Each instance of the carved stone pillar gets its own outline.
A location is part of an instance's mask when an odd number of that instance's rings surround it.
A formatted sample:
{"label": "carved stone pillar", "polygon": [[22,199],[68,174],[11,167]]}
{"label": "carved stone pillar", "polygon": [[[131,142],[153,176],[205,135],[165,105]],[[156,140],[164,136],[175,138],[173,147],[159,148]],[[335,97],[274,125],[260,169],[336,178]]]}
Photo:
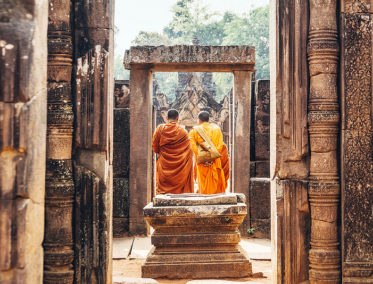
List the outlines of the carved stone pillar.
{"label": "carved stone pillar", "polygon": [[340,190],[337,162],[337,146],[340,116],[339,111],[337,83],[338,58],[339,52],[337,22],[336,0],[310,0],[310,17],[308,51],[310,78],[310,87],[308,111],[308,118],[311,152],[309,187],[309,198],[311,210],[311,248],[309,254],[310,267],[309,278],[311,283],[340,283],[340,255],[337,220]]}
{"label": "carved stone pillar", "polygon": [[44,269],[44,283],[72,283],[74,274],[73,264],[74,258],[72,223],[74,194],[75,190],[74,186],[71,156],[72,150],[73,119],[74,117],[71,96],[72,48],[72,41],[70,25],[70,18],[71,4],[70,0],[49,0],[48,46],[48,89],[47,142],[47,156],[45,210]]}
{"label": "carved stone pillar", "polygon": [[353,283],[373,283],[373,214],[372,210],[373,194],[373,91],[373,6],[370,1],[362,1],[346,0],[341,3],[340,25],[341,31],[341,70],[340,74],[341,86],[341,211],[341,242],[342,264],[342,283],[346,284]]}
{"label": "carved stone pillar", "polygon": [[113,118],[113,100],[114,80],[113,76],[114,1],[110,0],[95,1],[81,0],[74,0],[74,61],[73,84],[75,124],[74,133],[74,179],[75,183],[74,230],[75,257],[74,264],[75,274],[73,283],[112,283],[112,212],[113,196],[112,174]]}

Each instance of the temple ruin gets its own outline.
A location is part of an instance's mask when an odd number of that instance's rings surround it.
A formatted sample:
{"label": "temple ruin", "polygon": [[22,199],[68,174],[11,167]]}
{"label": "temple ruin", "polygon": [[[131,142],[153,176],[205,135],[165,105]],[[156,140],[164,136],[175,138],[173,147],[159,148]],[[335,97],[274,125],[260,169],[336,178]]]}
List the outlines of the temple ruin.
{"label": "temple ruin", "polygon": [[[248,215],[243,222],[243,226],[254,224],[268,234],[270,225],[272,248],[272,283],[373,283],[373,168],[372,21],[373,5],[368,1],[271,0],[270,48],[271,54],[271,80],[254,82],[251,75],[255,70],[254,48],[245,46],[221,47],[184,46],[134,47],[127,56],[126,63],[131,70],[131,79],[116,91],[113,75],[114,17],[114,1],[58,0],[38,0],[14,1],[2,0],[0,7],[0,283],[112,283],[112,252],[113,228],[120,224],[118,234],[124,231],[135,235],[149,233],[142,209],[151,201],[152,160],[150,147],[153,91],[151,75],[153,71],[192,72],[234,72],[233,105],[237,104],[233,149],[233,189],[245,195]],[[258,203],[250,203],[250,199],[270,202],[270,214]],[[129,121],[129,127],[116,127],[116,121]],[[122,149],[127,142],[131,146],[114,156],[115,149]],[[258,87],[252,95],[253,83]]]}

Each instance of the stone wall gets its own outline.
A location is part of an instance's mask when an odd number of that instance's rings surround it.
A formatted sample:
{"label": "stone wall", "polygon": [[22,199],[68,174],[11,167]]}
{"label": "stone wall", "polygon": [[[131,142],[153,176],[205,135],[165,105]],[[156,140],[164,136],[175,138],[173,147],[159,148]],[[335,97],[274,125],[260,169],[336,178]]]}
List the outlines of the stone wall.
{"label": "stone wall", "polygon": [[74,221],[75,243],[75,283],[112,283],[112,210],[113,194],[112,190],[113,132],[113,101],[114,81],[113,77],[114,29],[114,0],[96,1],[76,0],[74,4],[74,39],[74,62],[76,62],[74,78],[75,94],[74,109],[76,116],[74,150],[74,160],[76,190],[75,201],[75,211],[80,214]]}
{"label": "stone wall", "polygon": [[344,1],[341,8],[340,20],[341,26],[341,68],[342,126],[341,144],[342,148],[341,158],[342,180],[341,186],[342,202],[342,275],[343,283],[373,283],[373,214],[372,210],[373,196],[373,106],[372,83],[372,63],[373,57],[372,46],[373,42],[372,31],[373,20],[372,16],[373,8],[368,1]]}
{"label": "stone wall", "polygon": [[0,135],[0,282],[5,284],[18,283],[41,283],[43,278],[43,249],[42,244],[44,233],[45,160],[47,76],[47,27],[48,3],[44,0],[32,1],[1,1],[0,8]]}
{"label": "stone wall", "polygon": [[47,146],[45,234],[44,243],[44,283],[111,283],[112,181],[111,165],[112,161],[112,132],[113,80],[112,70],[113,64],[113,1],[89,2],[91,1],[49,0],[48,50],[48,109]]}
{"label": "stone wall", "polygon": [[[129,125],[130,113],[129,108],[122,108],[116,107],[114,110],[114,136],[113,157],[114,155],[113,164],[113,237],[121,237],[128,233],[129,223],[129,154],[130,132]],[[120,82],[116,81],[115,84],[119,86]]]}
{"label": "stone wall", "polygon": [[270,238],[270,192],[269,165],[270,123],[269,117],[270,115],[270,80],[257,80],[254,85],[251,111],[252,111],[251,147],[250,164],[251,177],[250,178],[250,227],[255,229],[254,237],[261,237]]}

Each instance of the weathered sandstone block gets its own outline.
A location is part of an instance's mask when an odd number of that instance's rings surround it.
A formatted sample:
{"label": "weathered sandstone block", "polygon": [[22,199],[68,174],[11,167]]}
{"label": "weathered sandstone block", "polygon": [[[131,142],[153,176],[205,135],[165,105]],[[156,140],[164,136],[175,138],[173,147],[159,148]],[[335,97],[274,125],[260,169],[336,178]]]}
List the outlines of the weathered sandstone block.
{"label": "weathered sandstone block", "polygon": [[239,245],[240,237],[238,227],[242,222],[247,213],[244,194],[219,194],[215,195],[185,194],[176,195],[168,194],[155,197],[154,202],[147,205],[144,209],[144,215],[146,220],[154,229],[151,239],[154,246],[142,267],[142,277],[161,278],[211,278],[234,277],[245,277],[251,274],[251,263]]}
{"label": "weathered sandstone block", "polygon": [[182,63],[193,64],[204,63],[228,64],[230,65],[235,63],[246,64],[255,64],[255,54],[254,47],[250,46],[209,46],[187,45],[177,45],[175,46],[135,46],[126,51],[124,60],[125,68],[129,68],[133,64],[159,64],[166,63],[170,64],[175,63]]}

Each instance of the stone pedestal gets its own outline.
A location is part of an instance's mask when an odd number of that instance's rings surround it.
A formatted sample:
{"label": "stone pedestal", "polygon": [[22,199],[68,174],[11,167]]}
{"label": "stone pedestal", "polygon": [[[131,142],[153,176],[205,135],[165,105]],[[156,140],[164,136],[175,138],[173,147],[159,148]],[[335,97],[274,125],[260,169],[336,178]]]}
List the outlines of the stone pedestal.
{"label": "stone pedestal", "polygon": [[168,194],[156,196],[153,202],[144,207],[144,215],[146,220],[155,230],[151,237],[152,244],[154,245],[142,267],[142,277],[157,278],[211,278],[244,277],[251,275],[251,263],[239,245],[240,239],[239,227],[247,213],[244,194],[222,194],[212,195],[190,194]]}

